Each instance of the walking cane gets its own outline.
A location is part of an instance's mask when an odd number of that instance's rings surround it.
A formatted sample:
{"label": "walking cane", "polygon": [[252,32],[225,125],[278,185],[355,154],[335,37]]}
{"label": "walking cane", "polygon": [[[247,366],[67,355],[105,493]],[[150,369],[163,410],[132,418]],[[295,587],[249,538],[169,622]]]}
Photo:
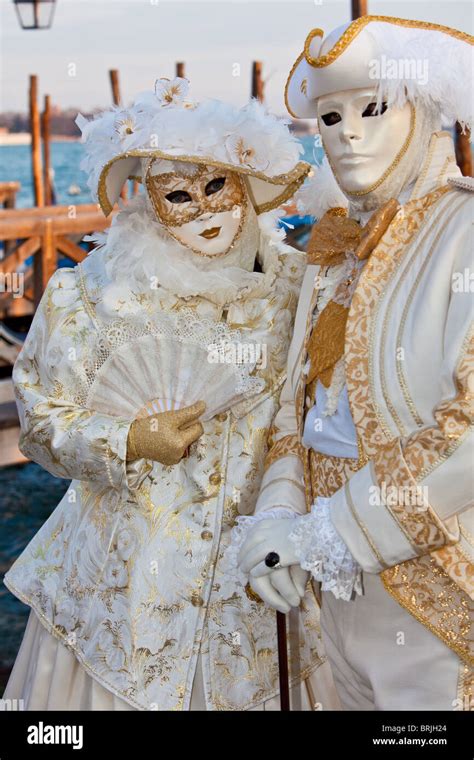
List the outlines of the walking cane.
{"label": "walking cane", "polygon": [[280,699],[280,711],[290,711],[289,684],[288,659],[287,646],[286,623],[286,614],[276,611],[277,627],[277,637],[278,651],[279,673]]}

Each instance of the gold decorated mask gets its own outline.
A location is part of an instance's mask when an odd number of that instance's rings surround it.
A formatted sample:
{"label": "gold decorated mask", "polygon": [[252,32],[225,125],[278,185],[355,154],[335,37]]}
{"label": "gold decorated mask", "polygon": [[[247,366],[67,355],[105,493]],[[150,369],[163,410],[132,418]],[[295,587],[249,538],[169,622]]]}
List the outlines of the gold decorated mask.
{"label": "gold decorated mask", "polygon": [[157,217],[174,238],[199,255],[212,257],[226,254],[239,236],[247,202],[247,194],[241,177],[238,173],[216,167],[180,162],[173,163],[173,171],[153,174],[153,161],[149,166],[146,178],[147,191]]}
{"label": "gold decorated mask", "polygon": [[179,226],[195,219],[207,212],[215,212],[229,211],[243,203],[244,191],[240,175],[234,172],[217,168],[191,164],[188,171],[172,172],[153,175],[148,172],[147,183],[148,191],[156,213],[160,220],[167,226]]}

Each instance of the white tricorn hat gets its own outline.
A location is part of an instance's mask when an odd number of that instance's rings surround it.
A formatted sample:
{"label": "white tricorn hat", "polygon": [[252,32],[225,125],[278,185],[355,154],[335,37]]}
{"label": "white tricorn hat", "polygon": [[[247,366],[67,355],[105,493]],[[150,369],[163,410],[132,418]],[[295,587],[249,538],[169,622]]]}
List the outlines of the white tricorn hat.
{"label": "white tricorn hat", "polygon": [[311,169],[310,165],[298,159],[303,150],[299,141],[289,132],[287,119],[278,118],[268,112],[260,102],[254,100],[241,109],[214,99],[195,104],[186,100],[189,84],[187,79],[177,78],[173,80],[159,79],[155,85],[155,91],[142,93],[128,109],[116,107],[89,121],[80,115],[75,120],[82,132],[82,140],[85,144],[85,156],[80,166],[88,175],[88,184],[106,216],[111,212],[127,179],[142,181],[152,158],[170,162],[169,172],[173,171],[173,162],[210,165],[237,172],[243,176],[250,198],[258,214],[278,207],[294,194]]}
{"label": "white tricorn hat", "polygon": [[413,103],[420,101],[429,107],[437,109],[448,123],[456,121],[467,127],[472,123],[473,81],[472,70],[473,37],[451,28],[427,22],[372,15],[366,15],[334,30],[324,39],[323,29],[313,29],[306,38],[303,51],[298,57],[291,70],[285,87],[285,100],[288,111],[296,118],[315,118],[317,114],[317,99],[321,96],[340,91],[376,86],[379,105],[383,99],[388,105],[401,106],[408,100]]}

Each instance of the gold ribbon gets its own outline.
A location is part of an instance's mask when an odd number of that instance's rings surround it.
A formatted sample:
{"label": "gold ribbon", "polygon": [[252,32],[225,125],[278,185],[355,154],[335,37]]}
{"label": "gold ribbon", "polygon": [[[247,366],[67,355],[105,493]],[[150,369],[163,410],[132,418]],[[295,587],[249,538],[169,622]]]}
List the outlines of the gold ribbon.
{"label": "gold ribbon", "polygon": [[[400,207],[396,199],[391,199],[374,213],[363,229],[357,221],[347,217],[345,209],[338,208],[329,210],[313,228],[308,248],[308,263],[323,266],[333,266],[343,263],[349,253],[353,253],[360,261],[368,258],[389,226]],[[310,368],[306,382],[310,387],[307,393],[313,393],[318,378],[326,388],[330,385],[335,365],[344,354],[345,340],[345,333],[349,310],[346,306],[331,300],[322,311],[313,328],[308,341],[307,350],[310,360]],[[349,277],[345,286],[350,287],[353,277]]]}
{"label": "gold ribbon", "polygon": [[337,207],[327,211],[318,223],[313,226],[307,252],[308,263],[323,266],[333,266],[343,263],[348,251],[355,251],[360,241],[361,235],[361,228],[358,222],[347,217],[347,211],[343,208]]}

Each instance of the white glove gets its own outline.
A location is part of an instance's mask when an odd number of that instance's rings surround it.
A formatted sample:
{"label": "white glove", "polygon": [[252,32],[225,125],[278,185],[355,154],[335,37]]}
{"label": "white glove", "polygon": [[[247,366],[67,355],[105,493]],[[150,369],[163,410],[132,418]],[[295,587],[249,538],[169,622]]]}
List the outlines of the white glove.
{"label": "white glove", "polygon": [[249,583],[254,592],[269,606],[285,614],[290,611],[290,607],[298,607],[302,598],[304,597],[306,585],[310,574],[307,570],[303,570],[299,565],[295,565],[288,568],[283,568],[275,570],[269,575],[256,578],[250,575]]}
{"label": "white glove", "polygon": [[239,564],[239,556],[244,545],[256,529],[262,525],[266,525],[284,522],[294,522],[295,514],[288,507],[275,507],[270,510],[251,516],[240,516],[237,520],[237,524],[232,531],[231,542],[225,552],[226,572],[240,584],[244,586],[248,583],[257,595],[270,606],[284,613],[288,612],[292,606],[298,606],[305,593],[307,583],[310,573],[298,564],[273,571],[271,575],[260,578],[251,577],[248,572],[244,572]]}
{"label": "white glove", "polygon": [[[271,551],[279,555],[279,569],[297,565],[310,572],[316,581],[321,582],[322,591],[330,591],[338,598],[350,600],[354,592],[362,595],[362,580],[361,569],[342,538],[335,529],[331,519],[330,499],[319,497],[313,505],[311,513],[287,519],[262,520],[248,531],[238,556],[238,563],[241,571],[250,575],[252,589],[257,580],[269,578],[274,588],[273,577],[277,570],[265,565],[265,558]],[[258,584],[268,596],[269,584]],[[265,600],[274,607],[275,598],[272,593],[272,601]],[[254,591],[264,598],[256,586]],[[286,594],[279,594],[289,603]]]}
{"label": "white glove", "polygon": [[239,553],[238,561],[241,571],[250,574],[253,579],[270,574],[274,574],[277,570],[266,566],[264,560],[271,551],[277,553],[280,558],[280,566],[284,568],[293,565],[300,565],[296,552],[295,546],[288,537],[295,527],[295,519],[290,519],[264,520],[251,529]]}

